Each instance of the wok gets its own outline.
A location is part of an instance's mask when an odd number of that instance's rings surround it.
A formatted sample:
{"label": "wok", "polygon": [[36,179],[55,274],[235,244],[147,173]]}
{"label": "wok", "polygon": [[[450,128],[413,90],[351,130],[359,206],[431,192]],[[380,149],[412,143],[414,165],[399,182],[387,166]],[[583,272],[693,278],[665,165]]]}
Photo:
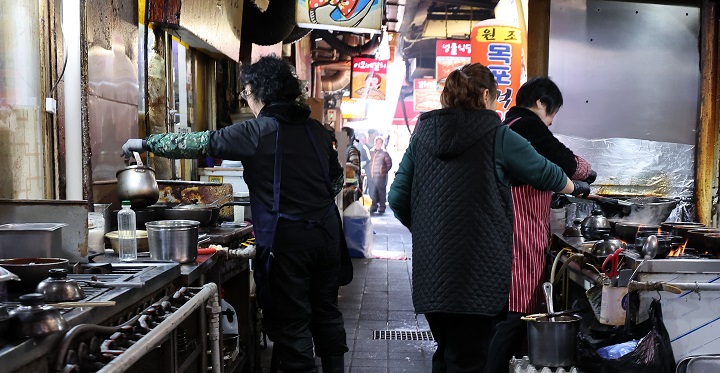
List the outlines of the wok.
{"label": "wok", "polygon": [[667,219],[670,214],[677,204],[677,200],[673,199],[656,197],[638,197],[620,196],[611,198],[596,196],[592,199],[608,218],[625,218],[631,221],[648,224],[659,224]]}

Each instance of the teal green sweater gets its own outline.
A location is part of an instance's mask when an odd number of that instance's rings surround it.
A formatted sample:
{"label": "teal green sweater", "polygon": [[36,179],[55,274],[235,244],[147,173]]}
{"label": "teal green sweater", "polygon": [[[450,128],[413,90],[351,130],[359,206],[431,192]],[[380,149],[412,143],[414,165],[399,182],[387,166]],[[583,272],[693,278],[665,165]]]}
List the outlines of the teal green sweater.
{"label": "teal green sweater", "polygon": [[[566,176],[560,167],[538,154],[527,140],[505,126],[500,126],[496,132],[495,151],[495,162],[497,176],[502,183],[509,185],[511,179],[520,181],[524,184],[529,184],[540,190],[551,190],[557,192],[561,191],[566,185]],[[410,220],[410,195],[412,187],[412,180],[414,173],[414,154],[415,143],[412,139],[404,155],[389,192],[389,203],[395,215],[404,225],[409,226]]]}

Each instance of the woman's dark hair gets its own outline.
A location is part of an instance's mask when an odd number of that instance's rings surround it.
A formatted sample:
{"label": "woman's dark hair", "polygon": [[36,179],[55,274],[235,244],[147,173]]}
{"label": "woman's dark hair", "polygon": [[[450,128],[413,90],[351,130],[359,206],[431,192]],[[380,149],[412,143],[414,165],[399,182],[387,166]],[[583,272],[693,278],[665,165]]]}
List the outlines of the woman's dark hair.
{"label": "woman's dark hair", "polygon": [[344,127],[343,126],[342,131],[346,132],[346,134],[351,141],[355,141],[355,134],[354,129],[353,129],[349,127]]}
{"label": "woman's dark hair", "polygon": [[534,77],[529,80],[519,88],[516,98],[516,105],[527,108],[535,107],[537,99],[546,106],[546,114],[551,115],[558,112],[563,104],[563,99],[561,91],[555,83],[548,77]]}
{"label": "woman's dark hair", "polygon": [[492,97],[497,98],[497,83],[493,74],[488,68],[478,63],[471,63],[453,71],[447,77],[444,88],[441,95],[441,103],[444,108],[459,108],[467,110],[472,110],[493,109],[495,108],[486,108],[483,99],[483,90],[487,89]]}
{"label": "woman's dark hair", "polygon": [[240,80],[243,87],[249,85],[249,94],[256,97],[254,98],[266,105],[278,101],[294,101],[303,94],[302,88],[290,64],[275,55],[261,57],[257,62],[242,67]]}

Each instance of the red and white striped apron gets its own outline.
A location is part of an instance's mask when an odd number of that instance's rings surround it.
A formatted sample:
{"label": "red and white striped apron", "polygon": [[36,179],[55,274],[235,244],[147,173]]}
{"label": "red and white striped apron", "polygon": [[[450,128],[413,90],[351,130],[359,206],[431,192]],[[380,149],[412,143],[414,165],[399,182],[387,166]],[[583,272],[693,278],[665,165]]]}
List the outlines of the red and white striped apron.
{"label": "red and white striped apron", "polygon": [[[548,246],[549,228],[549,209],[552,192],[548,191],[540,191],[529,185],[511,186],[514,216],[512,260],[512,272],[508,311],[526,314],[534,313],[541,295],[539,290],[543,279],[545,260],[545,250]],[[520,117],[507,124],[511,127]]]}
{"label": "red and white striped apron", "polygon": [[545,253],[549,240],[549,214],[552,191],[540,191],[529,185],[512,186],[513,209],[514,215],[512,261],[512,275],[509,302],[509,311],[527,314],[534,313],[540,298],[540,286],[543,280],[545,260]]}

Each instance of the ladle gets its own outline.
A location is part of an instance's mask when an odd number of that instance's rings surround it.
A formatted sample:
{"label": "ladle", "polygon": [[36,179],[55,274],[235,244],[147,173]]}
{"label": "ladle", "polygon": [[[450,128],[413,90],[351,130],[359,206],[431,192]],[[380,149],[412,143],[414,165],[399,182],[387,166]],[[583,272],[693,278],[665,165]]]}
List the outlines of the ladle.
{"label": "ladle", "polygon": [[642,248],[642,253],[644,257],[644,260],[653,259],[657,255],[658,247],[658,240],[656,235],[651,235],[647,237],[647,238]]}
{"label": "ladle", "polygon": [[[554,309],[552,297],[553,289],[553,285],[549,282],[544,282],[543,285],[544,295],[545,295],[548,312],[550,315],[554,314]],[[550,316],[549,321],[553,322],[555,318]]]}

